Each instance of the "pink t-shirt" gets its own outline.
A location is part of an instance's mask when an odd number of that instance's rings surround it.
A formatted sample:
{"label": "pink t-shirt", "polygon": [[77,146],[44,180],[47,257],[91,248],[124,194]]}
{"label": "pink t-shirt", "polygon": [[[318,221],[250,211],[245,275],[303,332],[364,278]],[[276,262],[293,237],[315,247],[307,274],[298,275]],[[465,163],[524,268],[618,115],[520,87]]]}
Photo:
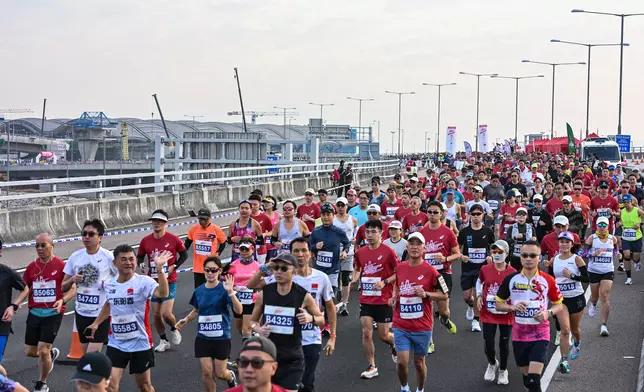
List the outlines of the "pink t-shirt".
{"label": "pink t-shirt", "polygon": [[[229,274],[234,277],[235,290],[237,291],[237,295],[242,305],[248,305],[255,302],[257,293],[250,289],[246,288],[247,282],[259,271],[260,265],[255,261],[248,264],[244,264],[238,259],[231,263]],[[249,301],[252,295],[252,302]]]}

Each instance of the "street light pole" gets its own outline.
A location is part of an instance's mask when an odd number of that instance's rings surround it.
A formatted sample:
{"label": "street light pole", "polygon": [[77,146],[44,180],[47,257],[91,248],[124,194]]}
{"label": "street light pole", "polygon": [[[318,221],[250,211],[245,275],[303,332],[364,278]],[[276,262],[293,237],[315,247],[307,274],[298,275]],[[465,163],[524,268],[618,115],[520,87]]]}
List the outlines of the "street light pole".
{"label": "street light pole", "polygon": [[332,103],[315,103],[309,102],[310,105],[313,105],[320,106],[320,115],[321,127],[322,139],[324,139],[324,133],[323,114],[323,107],[326,106],[334,106],[334,104]]}
{"label": "street light pole", "polygon": [[587,97],[586,120],[586,137],[588,136],[589,132],[590,91],[591,75],[591,51],[592,47],[599,46],[631,46],[627,43],[617,44],[591,44],[583,43],[568,41],[564,41],[556,39],[552,39],[551,42],[556,43],[560,43],[580,46],[584,46],[588,48],[587,55]]}
{"label": "street light pole", "polygon": [[586,62],[579,62],[557,63],[553,63],[536,61],[526,60],[522,60],[523,63],[531,63],[552,66],[552,88],[551,111],[551,140],[554,136],[554,121],[555,105],[554,107],[555,101],[555,75],[557,66],[576,65],[586,65]]}
{"label": "street light pole", "polygon": [[438,92],[437,115],[437,122],[436,145],[436,153],[440,152],[439,151],[440,137],[440,126],[441,104],[441,88],[444,86],[452,86],[457,84],[455,83],[438,84],[426,83],[422,83],[423,86],[432,86],[438,88]]}
{"label": "street light pole", "polygon": [[195,118],[201,118],[205,116],[199,115],[196,116],[192,115],[184,115],[184,117],[192,118],[192,126],[194,129],[195,125]]}
{"label": "street light pole", "polygon": [[359,128],[358,126],[359,131],[357,132],[362,132],[361,122],[362,104],[363,101],[374,101],[374,99],[368,98],[359,98],[347,97],[347,99],[351,100],[355,100],[359,101]]}
{"label": "street light pole", "polygon": [[584,13],[600,15],[620,17],[621,21],[620,44],[620,60],[619,83],[618,113],[618,134],[622,135],[622,103],[623,81],[623,60],[624,46],[628,46],[624,44],[624,25],[626,17],[637,16],[644,16],[644,13],[626,14],[606,13],[602,12],[588,11],[580,9],[574,9],[570,11],[573,13]]}
{"label": "street light pole", "polygon": [[392,142],[391,140],[392,150],[392,154],[394,154],[394,136],[396,132],[397,131],[392,130],[391,132],[390,130],[392,137]]}
{"label": "street light pole", "polygon": [[481,74],[462,72],[458,73],[462,75],[475,76],[477,77],[477,97],[476,108],[477,106],[476,113],[476,123],[475,130],[476,128],[475,143],[475,152],[478,152],[479,147],[478,138],[479,117],[480,99],[480,79],[482,76],[487,77],[491,77],[497,75],[496,73],[492,74]]}
{"label": "street light pole", "polygon": [[[523,79],[539,78],[543,78],[545,75],[537,75],[517,77],[505,76],[496,75],[491,78],[502,79],[511,79],[515,80],[516,84],[515,91],[515,143],[518,143],[518,123],[519,101],[519,81]],[[477,131],[478,134],[478,128]]]}
{"label": "street light pole", "polygon": [[395,92],[386,90],[385,93],[392,94],[396,94],[399,96],[398,109],[398,155],[402,155],[402,145],[401,124],[401,117],[402,99],[402,95],[415,95],[415,92]]}
{"label": "street light pole", "polygon": [[275,109],[278,109],[283,110],[283,129],[284,139],[287,140],[286,131],[286,114],[287,110],[294,110],[297,108],[286,107],[282,107],[274,106]]}

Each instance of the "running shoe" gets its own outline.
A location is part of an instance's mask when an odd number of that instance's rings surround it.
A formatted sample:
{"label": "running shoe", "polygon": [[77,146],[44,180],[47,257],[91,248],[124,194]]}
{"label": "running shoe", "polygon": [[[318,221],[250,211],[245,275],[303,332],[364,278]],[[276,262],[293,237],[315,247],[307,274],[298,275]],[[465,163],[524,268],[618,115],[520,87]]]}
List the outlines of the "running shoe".
{"label": "running shoe", "polygon": [[579,343],[575,341],[573,341],[573,343],[571,346],[569,355],[571,360],[573,360],[577,359],[580,353],[580,350]]}
{"label": "running shoe", "polygon": [[339,314],[342,316],[349,316],[349,312],[347,307],[346,304],[345,304],[343,308],[340,312]]}
{"label": "running shoe", "polygon": [[50,373],[50,375],[54,368],[55,362],[59,356],[60,352],[59,349],[55,348],[52,348],[50,352],[51,360],[50,370],[49,373]]}
{"label": "running shoe", "polygon": [[171,344],[166,340],[161,339],[159,343],[155,349],[155,352],[164,352],[168,349],[171,348]]}
{"label": "running shoe", "polygon": [[435,345],[434,343],[430,343],[429,347],[428,348],[428,354],[433,354],[435,351]]}
{"label": "running shoe", "polygon": [[239,384],[237,378],[237,377],[234,371],[230,371],[230,372],[232,379],[229,381],[227,381],[228,387],[231,388],[235,387]]}
{"label": "running shoe", "polygon": [[172,330],[168,332],[169,337],[169,341],[172,345],[176,346],[180,344],[182,340],[182,337],[180,331],[175,329],[173,332]]}
{"label": "running shoe", "polygon": [[396,365],[398,361],[397,353],[397,351],[395,347],[396,346],[390,346],[392,362],[393,361]]}
{"label": "running shoe", "polygon": [[565,360],[561,362],[560,363],[558,369],[560,373],[565,374],[570,374],[570,370],[569,367],[568,362],[569,361]]}
{"label": "running shoe", "polygon": [[449,320],[448,320],[447,324],[445,324],[446,329],[447,327],[448,332],[452,334],[456,334],[457,332],[457,328],[455,324]]}
{"label": "running shoe", "polygon": [[635,264],[635,269],[638,273],[641,269],[641,264],[642,263],[638,262],[636,263]]}
{"label": "running shoe", "polygon": [[486,371],[484,375],[484,380],[486,381],[493,382],[496,377],[496,374],[499,364],[497,360],[494,365],[488,364],[487,367]]}
{"label": "running shoe", "polygon": [[378,370],[375,366],[371,365],[365,370],[365,371],[361,373],[361,378],[366,379],[371,379],[378,376]]}
{"label": "running shoe", "polygon": [[373,325],[373,329],[377,329],[377,324],[374,320]]}
{"label": "running shoe", "polygon": [[474,315],[475,316],[473,307],[468,307],[466,313],[466,318],[468,321],[472,321],[474,319]]}
{"label": "running shoe", "polygon": [[330,337],[331,333],[330,329],[330,325],[327,323],[325,323],[321,332],[323,337]]}
{"label": "running shoe", "polygon": [[41,381],[36,381],[35,384],[34,388],[34,392],[49,392],[50,389],[49,388],[46,383],[44,383]]}
{"label": "running shoe", "polygon": [[556,331],[556,334],[554,344],[555,346],[559,346],[560,345],[561,333],[560,331]]}
{"label": "running shoe", "polygon": [[481,328],[480,324],[478,320],[472,320],[471,329],[472,332],[481,332]]}
{"label": "running shoe", "polygon": [[339,314],[341,313],[344,308],[345,310],[345,304],[341,302],[337,304],[336,305],[336,313]]}
{"label": "running shoe", "polygon": [[588,313],[590,317],[594,317],[596,315],[597,311],[597,305],[590,302],[589,307]]}
{"label": "running shoe", "polygon": [[618,267],[618,271],[620,272],[624,272],[624,263],[622,262],[620,262]]}
{"label": "running shoe", "polygon": [[632,278],[630,277],[628,277],[625,282],[625,285],[632,285],[633,281],[632,283]]}
{"label": "running shoe", "polygon": [[509,383],[508,370],[500,370],[498,374],[497,384],[500,385],[506,385]]}
{"label": "running shoe", "polygon": [[606,337],[609,336],[609,332],[606,326],[607,325],[602,325],[600,329],[600,336]]}

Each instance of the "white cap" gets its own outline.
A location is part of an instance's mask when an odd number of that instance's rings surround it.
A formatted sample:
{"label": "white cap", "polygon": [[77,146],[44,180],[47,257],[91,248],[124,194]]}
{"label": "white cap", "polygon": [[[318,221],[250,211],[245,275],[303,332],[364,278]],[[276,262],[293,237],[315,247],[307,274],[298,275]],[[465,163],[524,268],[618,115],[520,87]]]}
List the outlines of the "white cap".
{"label": "white cap", "polygon": [[311,188],[307,188],[304,193],[307,194],[305,193],[310,193],[315,195],[316,194],[315,190]]}
{"label": "white cap", "polygon": [[392,220],[388,227],[389,229],[394,228],[403,230],[402,229],[402,224],[401,222],[397,220]]}
{"label": "white cap", "polygon": [[569,195],[565,195],[562,200],[562,201],[566,201],[570,203],[572,203],[572,197]]}
{"label": "white cap", "polygon": [[410,181],[413,181],[418,182],[419,180],[419,178],[417,177],[412,177],[411,176]]}
{"label": "white cap", "polygon": [[424,237],[421,233],[417,232],[415,232],[410,235],[409,236],[407,240],[408,242],[412,239],[418,239],[423,244],[427,243],[426,242]]}
{"label": "white cap", "polygon": [[540,194],[535,194],[533,197],[533,199],[538,199],[543,201],[543,196]]}
{"label": "white cap", "polygon": [[599,217],[596,222],[597,224],[601,223],[605,223],[605,224],[609,225],[609,221],[607,217]]}
{"label": "white cap", "polygon": [[562,215],[558,215],[560,216],[556,216],[553,222],[553,225],[558,225],[556,224],[565,225],[569,225],[569,221],[568,218]]}
{"label": "white cap", "polygon": [[382,212],[381,211],[381,207],[376,204],[372,204],[368,206],[367,211],[367,212],[372,211]]}
{"label": "white cap", "polygon": [[480,191],[478,192],[483,192],[483,188],[477,185],[477,186],[474,187],[474,189]]}
{"label": "white cap", "polygon": [[344,203],[342,204],[348,205],[348,200],[344,197],[340,197],[336,199],[336,204],[339,203]]}
{"label": "white cap", "polygon": [[527,212],[528,212],[526,208],[522,207],[521,207],[517,209],[516,213],[518,214],[519,212],[523,212],[527,214]]}
{"label": "white cap", "polygon": [[443,210],[447,210],[448,208],[446,204],[447,203],[442,202],[441,203]]}
{"label": "white cap", "polygon": [[168,218],[164,215],[160,213],[156,212],[158,213],[154,213],[149,219],[150,220],[160,220],[166,222],[168,221]]}

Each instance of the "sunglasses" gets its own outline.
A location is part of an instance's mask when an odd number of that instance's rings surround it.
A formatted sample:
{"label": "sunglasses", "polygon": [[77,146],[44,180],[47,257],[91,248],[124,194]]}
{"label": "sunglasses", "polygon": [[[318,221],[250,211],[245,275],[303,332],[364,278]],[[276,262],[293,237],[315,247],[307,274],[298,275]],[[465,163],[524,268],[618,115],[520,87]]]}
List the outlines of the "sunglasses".
{"label": "sunglasses", "polygon": [[35,246],[35,248],[43,248],[43,249],[47,247],[48,244],[46,243],[36,243]]}
{"label": "sunglasses", "polygon": [[375,211],[370,211],[366,213],[368,214],[366,215],[376,215],[379,213]]}
{"label": "sunglasses", "polygon": [[291,208],[283,208],[283,211],[292,211],[295,209]]}
{"label": "sunglasses", "polygon": [[502,254],[505,252],[501,249],[497,249],[499,248],[495,249],[492,249],[491,252],[493,254]]}
{"label": "sunglasses", "polygon": [[538,199],[533,199],[533,203],[542,203],[542,200]]}
{"label": "sunglasses", "polygon": [[277,362],[275,361],[269,361],[257,358],[250,359],[243,357],[242,357],[237,360],[237,364],[239,369],[244,369],[251,365],[253,369],[257,370],[262,369],[265,364],[268,363]]}
{"label": "sunglasses", "polygon": [[521,258],[530,259],[534,259],[540,256],[539,254],[535,253],[521,253]]}
{"label": "sunglasses", "polygon": [[480,216],[483,214],[480,212],[475,212],[470,214],[472,216]]}
{"label": "sunglasses", "polygon": [[608,227],[608,225],[604,223],[599,223],[601,224],[597,224],[597,227],[601,227],[604,228]]}
{"label": "sunglasses", "polygon": [[574,188],[574,191],[582,191],[582,188]]}
{"label": "sunglasses", "polygon": [[289,271],[289,267],[287,266],[271,266],[271,269],[275,270],[273,271],[278,271],[285,272]]}
{"label": "sunglasses", "polygon": [[628,186],[622,186],[621,189],[630,189],[630,187]]}
{"label": "sunglasses", "polygon": [[211,273],[215,274],[215,273],[219,272],[220,269],[218,268],[204,268],[204,272],[207,273]]}
{"label": "sunglasses", "polygon": [[428,213],[426,214],[433,215],[437,215],[441,213],[441,211],[430,210],[426,212]]}
{"label": "sunglasses", "polygon": [[82,237],[89,237],[91,238],[97,235],[98,235],[98,233],[93,231],[82,231],[81,234]]}
{"label": "sunglasses", "polygon": [[515,215],[517,216],[527,216],[527,214],[523,212],[520,212]]}

